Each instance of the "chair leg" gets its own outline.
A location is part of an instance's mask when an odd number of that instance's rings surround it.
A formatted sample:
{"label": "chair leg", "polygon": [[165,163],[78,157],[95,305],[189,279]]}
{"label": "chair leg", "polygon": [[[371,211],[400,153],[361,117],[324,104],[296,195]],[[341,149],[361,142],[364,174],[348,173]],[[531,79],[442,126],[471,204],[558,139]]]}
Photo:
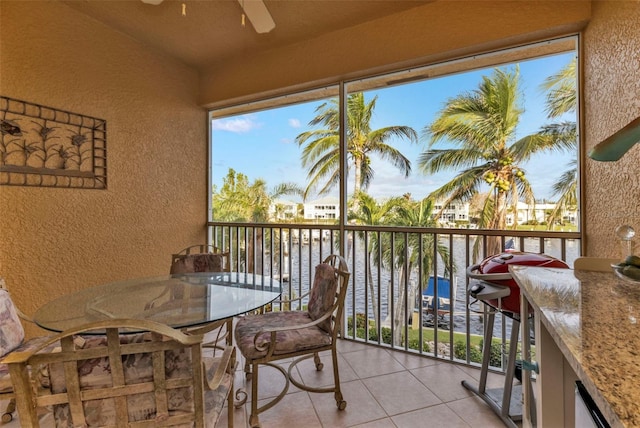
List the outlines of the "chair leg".
{"label": "chair leg", "polygon": [[340,381],[339,377],[338,360],[337,351],[335,345],[333,346],[332,353],[333,366],[334,378],[334,383],[335,391],[334,395],[336,402],[336,404],[339,410],[343,410],[347,407],[347,402],[343,398],[341,391]]}
{"label": "chair leg", "polygon": [[2,423],[8,423],[12,421],[13,419],[13,413],[15,412],[16,408],[16,402],[15,398],[11,398],[1,418]]}
{"label": "chair leg", "polygon": [[227,341],[226,341],[228,346],[232,346],[233,344],[233,318],[229,318],[227,322],[226,323],[227,335],[226,337]]}
{"label": "chair leg", "polygon": [[234,399],[235,395],[234,392],[235,372],[234,368],[234,375],[231,380],[230,391],[227,400],[228,424],[228,428],[233,428],[234,422],[234,410],[235,412]]}
{"label": "chair leg", "polygon": [[323,368],[323,364],[320,359],[318,352],[314,353],[314,361],[316,368],[317,371],[321,371]]}
{"label": "chair leg", "polygon": [[252,372],[251,365],[248,360],[245,360],[244,371],[246,380],[251,380],[252,378]]}
{"label": "chair leg", "polygon": [[260,428],[260,424],[258,414],[258,364],[254,363],[255,364],[251,364],[252,373],[250,373],[252,382],[251,411],[249,419],[249,424],[251,428]]}

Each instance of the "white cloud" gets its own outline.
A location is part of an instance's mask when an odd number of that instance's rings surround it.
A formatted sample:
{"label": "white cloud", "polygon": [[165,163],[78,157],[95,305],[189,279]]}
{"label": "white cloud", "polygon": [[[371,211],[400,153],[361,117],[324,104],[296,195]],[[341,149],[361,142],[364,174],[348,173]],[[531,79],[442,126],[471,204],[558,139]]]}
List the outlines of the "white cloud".
{"label": "white cloud", "polygon": [[294,128],[300,128],[302,125],[299,119],[298,119],[293,118],[288,120],[289,125]]}
{"label": "white cloud", "polygon": [[375,173],[374,178],[367,192],[372,196],[376,198],[387,198],[393,196],[401,196],[406,193],[410,193],[414,200],[420,200],[447,182],[450,181],[454,174],[453,172],[443,173],[428,176],[421,173],[415,162],[413,162],[412,171],[409,177],[405,177],[399,170],[388,162],[381,160],[376,156],[371,156],[372,166]]}
{"label": "white cloud", "polygon": [[240,118],[212,120],[212,129],[219,131],[226,131],[234,133],[246,133],[250,131],[259,127],[259,124],[253,121],[252,117],[238,117]]}

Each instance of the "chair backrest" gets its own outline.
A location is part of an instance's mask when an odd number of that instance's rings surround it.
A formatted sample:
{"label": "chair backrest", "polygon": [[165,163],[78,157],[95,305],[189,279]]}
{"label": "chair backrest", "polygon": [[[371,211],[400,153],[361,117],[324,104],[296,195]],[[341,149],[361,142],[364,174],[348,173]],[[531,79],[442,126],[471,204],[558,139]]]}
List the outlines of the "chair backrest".
{"label": "chair backrest", "polygon": [[574,262],[574,269],[577,270],[595,271],[604,272],[612,272],[611,264],[616,264],[622,261],[619,259],[608,258],[588,257],[579,257]]}
{"label": "chair backrest", "polygon": [[[17,314],[21,320],[26,321],[32,323],[34,322],[32,318],[23,313],[18,306],[14,306]],[[8,292],[8,288],[7,288],[5,279],[2,277],[0,277],[0,289],[5,290]]]}
{"label": "chair backrest", "polygon": [[330,255],[320,264],[316,268],[314,282],[310,294],[307,309],[311,318],[315,320],[325,317],[327,318],[318,326],[335,337],[340,328],[348,283],[350,275],[346,261],[344,258],[338,255]]}
{"label": "chair backrest", "polygon": [[172,255],[172,259],[170,271],[171,274],[202,272],[226,272],[230,271],[229,252],[223,252],[214,246],[203,244],[190,246],[177,253]]}
{"label": "chair backrest", "polygon": [[5,355],[18,347],[24,340],[25,336],[25,332],[19,316],[19,311],[14,304],[9,293],[4,286],[4,280],[0,279],[2,283],[0,286],[0,357]]}
{"label": "chair backrest", "polygon": [[[16,393],[21,427],[39,426],[37,407],[53,406],[56,426],[128,426],[129,421],[152,420],[162,421],[163,425],[182,424],[204,425],[204,374],[201,349],[203,335],[188,335],[162,324],[144,320],[123,320],[113,319],[94,323],[68,330],[53,337],[39,348],[28,352],[14,352],[3,360],[8,364]],[[36,373],[42,373],[41,367],[48,367],[48,388],[33,388]],[[62,347],[52,352],[38,352],[59,339]],[[86,336],[85,334],[107,332],[103,335]],[[145,331],[145,333],[129,333],[132,331]]]}

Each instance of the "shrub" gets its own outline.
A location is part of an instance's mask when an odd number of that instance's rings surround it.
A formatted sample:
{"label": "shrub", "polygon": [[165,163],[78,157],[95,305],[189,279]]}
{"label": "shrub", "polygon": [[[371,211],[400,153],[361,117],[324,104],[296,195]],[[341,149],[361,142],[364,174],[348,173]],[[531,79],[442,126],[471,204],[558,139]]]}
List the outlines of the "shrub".
{"label": "shrub", "polygon": [[[502,343],[494,339],[491,344],[490,357],[490,363],[489,361],[490,366],[498,368],[502,367]],[[483,346],[483,340],[480,344],[480,350]]]}
{"label": "shrub", "polygon": [[[391,344],[391,332],[389,328],[382,327],[382,343]],[[368,340],[374,342],[378,342],[378,334],[376,330],[370,327],[369,333]],[[356,330],[355,335],[356,338],[365,339],[365,329],[363,326],[362,328],[358,327]]]}
{"label": "shrub", "polygon": [[391,329],[387,327],[382,327],[381,331],[382,337],[382,343],[389,344],[393,343],[392,342],[392,338]]}
{"label": "shrub", "polygon": [[364,314],[362,313],[357,313],[356,316],[356,324],[357,328],[365,328],[366,324],[366,319]]}
{"label": "shrub", "polygon": [[[366,319],[364,314],[362,313],[357,313],[355,317],[356,319],[356,328],[360,329],[364,329],[366,325]],[[347,329],[351,331],[353,330],[353,317],[349,316],[347,322]]]}
{"label": "shrub", "polygon": [[[462,341],[456,341],[454,344],[454,356],[459,359],[466,360],[466,343]],[[480,347],[471,346],[469,350],[469,357],[471,362],[481,363],[482,359],[482,352]]]}
{"label": "shrub", "polygon": [[418,350],[420,348],[419,345],[419,340],[417,339],[409,339],[408,346],[409,350],[410,349]]}
{"label": "shrub", "polygon": [[369,340],[372,341],[377,342],[378,340],[378,335],[376,330],[375,329],[371,329],[369,332]]}
{"label": "shrub", "polygon": [[[410,339],[408,345],[409,348],[412,349],[419,350],[419,339],[415,338],[416,339]],[[422,352],[431,352],[431,348],[429,344],[425,341],[423,344]]]}

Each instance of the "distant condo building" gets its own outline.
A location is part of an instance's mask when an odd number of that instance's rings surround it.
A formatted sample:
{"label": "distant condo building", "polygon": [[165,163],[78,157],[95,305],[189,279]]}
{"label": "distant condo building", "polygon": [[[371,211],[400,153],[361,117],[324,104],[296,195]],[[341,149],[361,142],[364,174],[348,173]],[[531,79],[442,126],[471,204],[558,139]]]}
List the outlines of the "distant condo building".
{"label": "distant condo building", "polygon": [[458,201],[454,201],[447,205],[443,208],[443,201],[437,201],[434,206],[434,215],[442,211],[442,213],[437,220],[439,224],[451,227],[455,227],[457,223],[455,222],[467,222],[470,220],[469,215],[469,203],[465,203]]}
{"label": "distant condo building", "polygon": [[[549,216],[556,208],[556,203],[537,203],[529,205],[529,204],[522,202],[518,202],[515,216],[512,211],[507,213],[506,220],[507,225],[513,225],[516,220],[518,225],[529,224],[534,221],[538,223],[547,222]],[[566,223],[576,224],[578,214],[576,209],[563,209],[560,214],[559,219]]]}
{"label": "distant condo building", "polygon": [[339,199],[335,197],[325,197],[316,200],[304,203],[304,219],[316,220],[321,219],[335,219],[339,218]]}
{"label": "distant condo building", "polygon": [[295,219],[297,215],[297,211],[298,203],[290,201],[284,200],[276,200],[271,203],[269,210],[269,218],[276,221],[281,220],[291,220]]}
{"label": "distant condo building", "polygon": [[[339,204],[339,199],[335,197],[325,197],[316,200],[307,202],[303,204],[285,200],[275,200],[269,208],[270,219],[276,221],[290,221],[303,214],[304,220],[334,220],[338,218],[340,213]],[[460,227],[464,225],[474,226],[473,215],[470,211],[470,204],[466,202],[454,201],[445,206],[443,201],[438,201],[434,204],[433,213],[434,217],[440,213],[436,223],[443,227]],[[506,218],[506,226],[512,226],[516,221],[518,225],[530,224],[534,222],[541,223],[547,222],[549,216],[556,208],[556,203],[538,203],[530,205],[519,201],[515,214],[509,206]],[[578,214],[576,209],[563,209],[558,218],[561,222],[576,224]],[[302,204],[303,213],[299,212],[299,208]]]}

